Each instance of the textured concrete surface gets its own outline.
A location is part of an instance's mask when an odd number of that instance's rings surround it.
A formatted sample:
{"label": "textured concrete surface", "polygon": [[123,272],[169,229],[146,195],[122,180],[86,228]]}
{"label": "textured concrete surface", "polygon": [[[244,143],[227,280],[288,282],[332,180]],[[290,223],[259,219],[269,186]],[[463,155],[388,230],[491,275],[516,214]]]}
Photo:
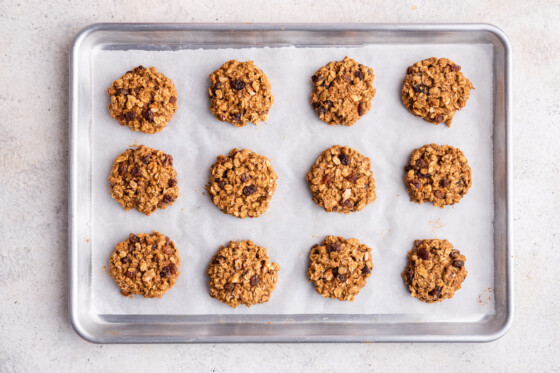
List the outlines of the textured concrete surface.
{"label": "textured concrete surface", "polygon": [[[20,2],[0,0],[0,246],[0,372],[79,371],[145,371],[179,369],[193,371],[400,371],[432,370],[437,371],[560,371],[559,276],[560,248],[557,232],[560,221],[560,161],[560,90],[560,2],[556,0],[486,0],[328,1],[323,0],[249,1],[214,0],[202,1],[32,1]],[[70,327],[67,312],[67,244],[68,52],[74,33],[88,24],[102,21],[120,22],[488,22],[499,26],[508,34],[514,46],[515,120],[515,203],[514,225],[516,244],[516,318],[512,329],[504,338],[488,344],[371,344],[155,345],[94,345],[80,339]]]}

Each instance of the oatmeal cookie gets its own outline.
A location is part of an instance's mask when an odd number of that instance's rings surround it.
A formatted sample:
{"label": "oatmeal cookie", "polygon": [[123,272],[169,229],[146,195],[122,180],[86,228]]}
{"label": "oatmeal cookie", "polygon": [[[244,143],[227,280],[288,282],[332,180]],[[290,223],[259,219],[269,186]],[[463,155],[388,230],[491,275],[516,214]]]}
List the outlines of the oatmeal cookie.
{"label": "oatmeal cookie", "polygon": [[373,87],[374,75],[372,69],[357,62],[346,56],[343,61],[334,61],[320,68],[311,78],[314,88],[311,97],[311,104],[321,120],[330,125],[338,125],[351,126],[370,110],[372,100],[376,92]]}
{"label": "oatmeal cookie", "polygon": [[355,297],[366,284],[368,278],[371,274],[373,267],[371,252],[371,248],[361,243],[356,238],[346,239],[341,237],[327,236],[321,244],[313,246],[310,251],[310,263],[308,269],[308,274],[309,280],[314,282],[317,292],[326,298],[336,298],[342,301],[353,301]]}
{"label": "oatmeal cookie", "polygon": [[460,72],[461,67],[449,59],[432,57],[409,66],[403,82],[402,95],[402,101],[405,107],[413,114],[433,124],[445,123],[450,126],[456,110],[460,110],[465,106],[470,94],[470,90],[474,88],[471,82]]}
{"label": "oatmeal cookie", "polygon": [[237,127],[245,126],[249,122],[256,124],[267,119],[268,114],[273,102],[273,97],[271,93],[271,86],[267,75],[254,64],[253,61],[241,62],[234,60],[230,60],[223,64],[219,69],[215,71],[209,76],[211,85],[208,90],[210,98],[210,109],[212,113],[219,120],[231,123]]}
{"label": "oatmeal cookie", "polygon": [[134,208],[148,216],[158,208],[164,209],[178,198],[177,174],[173,166],[173,157],[163,152],[140,145],[137,149],[128,149],[117,157],[113,164],[109,178],[112,197],[124,207],[127,211]]}
{"label": "oatmeal cookie", "polygon": [[446,240],[433,239],[431,240],[418,240],[414,241],[414,247],[408,254],[408,258],[409,262],[402,275],[403,280],[413,296],[424,302],[429,303],[439,302],[448,298],[452,298],[455,292],[459,289],[467,274],[464,264],[466,260],[465,256],[461,254],[459,250],[453,249],[453,245]]}
{"label": "oatmeal cookie", "polygon": [[146,68],[139,66],[125,74],[119,79],[113,82],[112,86],[106,90],[110,99],[109,112],[121,125],[125,125],[133,130],[151,134],[159,132],[166,126],[173,116],[177,108],[177,93],[173,82],[162,73],[158,73],[155,67]]}
{"label": "oatmeal cookie", "polygon": [[323,151],[309,171],[306,178],[315,202],[329,212],[348,213],[361,210],[368,204],[374,201],[376,197],[375,188],[375,181],[372,175],[370,159],[349,147],[336,145]]}
{"label": "oatmeal cookie", "polygon": [[109,273],[121,291],[121,295],[133,298],[132,294],[141,295],[147,298],[161,298],[170,288],[174,286],[179,275],[180,257],[174,243],[165,235],[155,231],[151,234],[130,234],[128,239],[117,244],[114,252],[110,257]]}
{"label": "oatmeal cookie", "polygon": [[442,207],[446,205],[451,205],[459,202],[469,189],[472,183],[471,176],[471,169],[466,158],[461,150],[448,145],[429,144],[414,150],[411,154],[409,163],[405,168],[405,185],[410,196],[410,200],[419,203],[428,202],[432,202],[434,206]]}
{"label": "oatmeal cookie", "polygon": [[279,265],[270,261],[266,248],[260,247],[248,239],[248,241],[230,241],[226,247],[222,246],[213,257],[207,269],[207,274],[209,278],[210,296],[234,308],[241,304],[249,307],[255,304],[268,302],[278,280]]}
{"label": "oatmeal cookie", "polygon": [[276,186],[277,175],[274,171],[268,158],[246,149],[232,149],[228,156],[220,155],[210,169],[210,180],[207,189],[215,205],[225,213],[240,218],[251,217],[258,217],[267,210]]}

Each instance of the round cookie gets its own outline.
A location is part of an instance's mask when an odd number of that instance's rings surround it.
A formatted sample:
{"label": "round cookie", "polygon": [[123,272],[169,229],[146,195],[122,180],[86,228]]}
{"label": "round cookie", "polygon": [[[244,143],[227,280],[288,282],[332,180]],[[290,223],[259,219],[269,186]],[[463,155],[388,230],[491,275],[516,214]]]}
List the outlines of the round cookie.
{"label": "round cookie", "polygon": [[121,295],[133,298],[132,294],[141,295],[147,298],[161,298],[170,288],[174,286],[179,275],[180,257],[174,243],[165,235],[155,231],[151,234],[130,234],[128,239],[117,244],[114,252],[110,257],[109,273],[121,291]]}
{"label": "round cookie", "polygon": [[158,73],[155,67],[146,68],[139,66],[125,74],[119,79],[113,82],[112,86],[106,90],[110,99],[109,112],[121,125],[127,126],[133,130],[151,134],[159,132],[166,126],[173,116],[177,108],[177,93],[173,82],[162,73]]}
{"label": "round cookie", "polygon": [[450,126],[456,111],[461,109],[465,106],[470,94],[470,90],[474,88],[472,84],[460,71],[461,67],[449,59],[432,57],[409,66],[403,82],[402,95],[402,101],[405,107],[413,114],[433,124],[445,123]]}
{"label": "round cookie", "polygon": [[351,126],[370,110],[372,100],[376,92],[373,86],[374,76],[372,68],[360,64],[349,57],[345,57],[343,61],[334,61],[320,68],[311,78],[314,88],[311,97],[311,104],[321,120],[330,125],[338,125]]}
{"label": "round cookie", "polygon": [[234,308],[241,304],[249,307],[255,304],[268,302],[278,280],[279,265],[271,262],[265,249],[248,240],[249,241],[230,241],[226,247],[222,246],[213,257],[207,269],[207,274],[209,278],[210,296]]}
{"label": "round cookie", "polygon": [[467,193],[472,184],[471,175],[471,169],[466,158],[461,150],[448,145],[427,144],[420,148],[413,150],[410,156],[410,162],[405,168],[405,184],[411,200],[418,203],[428,202],[432,202],[434,206],[442,207],[446,205],[452,205],[459,202],[463,196]]}
{"label": "round cookie", "polygon": [[267,119],[268,114],[273,102],[273,97],[271,93],[271,86],[267,75],[254,64],[253,61],[241,62],[234,60],[230,60],[223,64],[219,69],[215,71],[209,76],[211,85],[208,91],[210,98],[210,109],[212,113],[219,120],[231,123],[237,127],[245,126],[249,122],[256,124]]}
{"label": "round cookie", "polygon": [[336,145],[322,152],[306,176],[314,201],[328,212],[348,213],[361,210],[368,204],[374,201],[376,197],[375,188],[375,181],[372,175],[370,159],[349,147]]}
{"label": "round cookie", "polygon": [[257,217],[266,211],[276,187],[277,176],[268,158],[246,149],[232,149],[228,156],[220,155],[210,169],[210,180],[207,189],[215,205],[225,213],[239,218],[252,217]]}
{"label": "round cookie", "polygon": [[178,198],[177,174],[173,166],[173,157],[163,152],[140,145],[137,149],[128,149],[117,157],[113,164],[109,178],[112,197],[124,207],[127,211],[134,208],[148,216],[157,209],[164,209]]}
{"label": "round cookie", "polygon": [[310,255],[310,263],[308,269],[308,274],[309,280],[314,282],[317,292],[326,298],[336,298],[342,301],[353,301],[355,297],[366,284],[368,278],[371,274],[373,267],[371,252],[371,248],[361,243],[356,239],[345,239],[341,237],[327,236],[320,245],[315,245],[311,248]]}
{"label": "round cookie", "polygon": [[453,249],[453,245],[446,240],[433,239],[431,240],[415,240],[414,247],[408,254],[408,258],[409,262],[402,275],[405,285],[409,288],[411,295],[426,303],[432,303],[439,302],[448,298],[452,298],[455,292],[461,288],[461,284],[467,276],[467,272],[464,266],[466,259],[458,250]]}

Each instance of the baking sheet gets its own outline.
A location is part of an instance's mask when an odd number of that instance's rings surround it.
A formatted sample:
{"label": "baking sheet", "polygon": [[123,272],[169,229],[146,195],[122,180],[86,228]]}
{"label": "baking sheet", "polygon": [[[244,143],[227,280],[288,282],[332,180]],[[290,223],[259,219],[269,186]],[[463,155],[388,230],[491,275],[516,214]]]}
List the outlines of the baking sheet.
{"label": "baking sheet", "polygon": [[[478,320],[483,315],[495,313],[491,292],[493,281],[492,58],[493,46],[480,44],[440,45],[374,45],[356,48],[268,48],[166,51],[115,51],[98,49],[92,52],[92,128],[91,132],[92,196],[92,312],[102,314],[402,314],[436,317],[448,320]],[[175,286],[161,299],[127,298],[122,296],[104,267],[116,243],[126,239],[130,232],[138,233],[158,230],[175,241],[182,258],[181,273]],[[238,219],[222,213],[204,192],[210,167],[218,154],[227,154],[233,147],[246,148],[269,157],[280,179],[268,212],[256,219]],[[281,268],[277,287],[269,303],[233,309],[209,297],[205,269],[215,251],[230,240],[250,239],[268,249],[269,255]],[[117,155],[133,144],[143,144],[173,154],[181,195],[172,207],[146,216],[136,211],[125,211],[111,198],[107,179],[111,165]],[[321,151],[335,144],[348,145],[371,158],[378,199],[361,211],[347,215],[326,212],[312,201],[305,179],[306,173]],[[122,127],[108,114],[106,88],[126,71],[139,64],[156,67],[174,81],[178,92],[178,110],[170,124],[160,134],[146,135]],[[475,87],[466,107],[456,115],[452,127],[434,126],[409,114],[400,101],[400,90],[406,67],[417,61],[432,56],[445,56],[457,62]],[[377,92],[370,112],[351,127],[328,126],[319,120],[309,104],[310,76],[320,67],[333,60],[340,60],[347,55],[374,69]],[[208,112],[208,75],[225,61],[233,59],[252,60],[270,77],[275,101],[266,124],[239,128],[218,121]],[[442,209],[410,202],[403,181],[403,168],[412,149],[432,142],[456,146],[463,150],[472,168],[473,186],[458,205]],[[357,238],[372,248],[374,267],[372,275],[353,303],[322,298],[307,281],[308,251],[328,234]],[[414,240],[420,238],[446,238],[467,257],[468,277],[453,299],[436,304],[425,304],[410,296],[400,276]]]}

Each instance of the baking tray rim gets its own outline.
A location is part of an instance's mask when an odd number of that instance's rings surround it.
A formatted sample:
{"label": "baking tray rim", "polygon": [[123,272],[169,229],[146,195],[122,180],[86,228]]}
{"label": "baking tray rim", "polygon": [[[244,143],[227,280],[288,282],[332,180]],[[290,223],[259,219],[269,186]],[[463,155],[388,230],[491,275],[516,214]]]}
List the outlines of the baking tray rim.
{"label": "baking tray rim", "polygon": [[[82,29],[76,34],[71,47],[69,60],[69,146],[68,253],[69,264],[68,283],[68,304],[70,323],[77,334],[86,341],[94,343],[183,343],[187,342],[204,343],[230,342],[243,343],[266,342],[417,342],[490,342],[503,337],[511,328],[514,316],[513,243],[512,221],[513,211],[513,193],[512,106],[512,45],[505,33],[499,28],[491,24],[483,23],[441,23],[437,24],[419,23],[343,23],[339,24],[319,23],[302,24],[298,23],[231,23],[223,24],[201,23],[94,23]],[[233,335],[203,336],[187,338],[183,336],[166,337],[142,336],[135,339],[123,337],[105,338],[97,336],[89,332],[85,324],[90,320],[83,320],[78,308],[77,233],[75,216],[77,212],[77,137],[78,115],[76,94],[78,81],[77,61],[80,48],[86,38],[95,32],[106,31],[232,31],[314,31],[405,32],[448,31],[455,32],[484,31],[494,36],[498,44],[503,48],[504,64],[504,100],[506,181],[505,224],[505,293],[506,301],[503,322],[490,333],[481,335],[461,334],[429,335],[406,334],[377,336],[371,335],[335,335],[323,334],[308,336],[284,335]]]}

